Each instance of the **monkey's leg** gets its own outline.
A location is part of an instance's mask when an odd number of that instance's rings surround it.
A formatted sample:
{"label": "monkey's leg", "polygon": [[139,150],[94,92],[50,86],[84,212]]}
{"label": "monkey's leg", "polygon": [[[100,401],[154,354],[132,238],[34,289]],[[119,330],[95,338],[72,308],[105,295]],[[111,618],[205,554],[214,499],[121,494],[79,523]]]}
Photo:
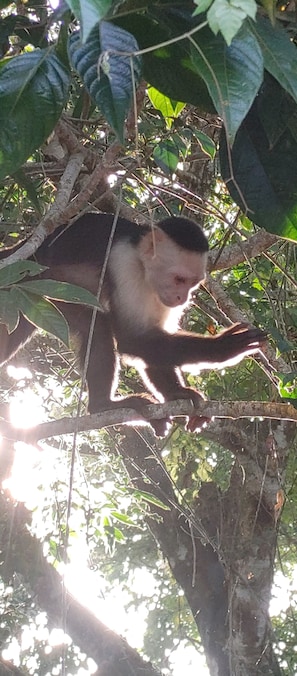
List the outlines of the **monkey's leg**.
{"label": "monkey's leg", "polygon": [[[134,408],[142,418],[147,403],[153,403],[157,401],[149,395],[144,395],[140,396],[134,395],[122,398],[114,398],[114,394],[118,380],[118,359],[115,347],[115,343],[109,317],[110,316],[98,313],[95,324],[86,375],[88,388],[89,400],[88,409],[90,413],[94,413],[104,410],[110,410],[116,408]],[[80,340],[79,357],[82,370],[84,363],[87,348],[91,314],[88,310],[84,310],[81,315],[78,323],[80,327]],[[82,314],[85,318],[82,322]],[[73,320],[71,323],[73,328]]]}
{"label": "monkey's leg", "polygon": [[[109,317],[108,315],[98,313],[95,324],[86,375],[89,397],[88,411],[94,413],[104,410],[110,410],[116,408],[130,408],[135,409],[141,418],[147,420],[146,413],[146,404],[151,403],[157,403],[156,399],[149,394],[135,395],[114,399],[113,395],[117,385],[118,367],[118,359],[115,347],[115,343]],[[82,370],[86,354],[91,317],[91,312],[84,308],[79,314],[75,309],[75,317],[68,306],[65,315],[73,332],[77,333],[80,339],[79,352],[79,358]],[[148,420],[158,436],[164,436],[166,429],[164,421],[154,420]]]}
{"label": "monkey's leg", "polygon": [[[89,412],[93,413],[112,408],[111,399],[117,376],[117,358],[115,350],[114,340],[108,315],[97,313],[87,365],[86,378],[89,398],[88,407]],[[75,320],[75,327],[73,318],[67,317],[70,327],[79,337],[79,352],[78,354],[81,368],[83,371],[87,351],[92,312],[87,309],[83,309]]]}

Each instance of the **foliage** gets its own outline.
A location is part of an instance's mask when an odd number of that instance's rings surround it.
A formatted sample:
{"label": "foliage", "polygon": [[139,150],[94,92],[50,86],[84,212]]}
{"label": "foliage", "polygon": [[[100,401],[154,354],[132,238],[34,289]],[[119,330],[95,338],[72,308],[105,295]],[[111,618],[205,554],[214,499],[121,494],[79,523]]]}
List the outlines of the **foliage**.
{"label": "foliage", "polygon": [[[221,0],[199,3],[186,2],[182,10],[169,2],[161,6],[157,0],[138,11],[138,4],[126,11],[125,2],[68,3],[82,25],[82,40],[78,29],[69,37],[69,56],[73,67],[77,69],[88,91],[120,139],[124,140],[124,124],[141,72],[155,89],[175,102],[192,103],[204,112],[216,111],[224,121],[221,157],[223,175],[233,197],[254,222],[270,231],[296,240],[296,220],[295,173],[286,170],[288,166],[297,167],[294,122],[297,97],[296,82],[297,59],[295,46],[283,26],[271,23],[258,9],[254,0],[242,0],[236,3]],[[3,59],[0,75],[1,118],[0,157],[0,176],[14,173],[51,132],[67,100],[70,77],[69,65],[65,58],[65,30],[62,22],[57,42],[41,50],[34,40],[35,49]],[[19,22],[13,12],[3,18],[2,45],[5,54],[11,33],[19,34]],[[163,144],[162,165],[173,171],[178,164],[169,158],[179,154],[179,149],[173,150],[173,142],[170,138]],[[32,33],[36,22],[28,22],[26,43],[32,43]],[[62,16],[58,11],[51,18],[69,22],[69,11]],[[249,125],[254,127],[254,138],[250,139]],[[289,174],[292,183],[282,184]],[[256,110],[260,119],[255,123]]]}
{"label": "foliage", "polygon": [[49,298],[66,302],[98,306],[97,298],[85,289],[68,283],[51,280],[19,281],[24,278],[42,273],[46,268],[32,261],[18,261],[0,270],[0,317],[7,327],[9,333],[15,330],[18,324],[21,312],[33,325],[52,333],[66,344],[69,344],[68,325],[62,314],[55,305],[47,300]]}
{"label": "foliage", "polygon": [[[291,15],[268,2],[212,0],[203,1],[71,0],[52,10],[44,0],[13,4],[0,1],[0,166],[1,238],[5,245],[18,244],[37,230],[43,237],[59,223],[68,222],[83,210],[122,211],[124,216],[141,222],[183,213],[202,221],[210,242],[210,277],[196,296],[184,322],[185,328],[210,336],[229,322],[248,321],[270,330],[270,363],[250,359],[227,370],[187,375],[188,382],[216,402],[261,403],[264,415],[271,403],[296,402],[296,166],[296,27]],[[8,659],[18,659],[24,674],[92,671],[88,659],[93,645],[88,632],[93,620],[88,616],[79,637],[52,646],[51,628],[61,626],[50,603],[60,608],[57,587],[39,597],[46,583],[38,568],[46,553],[52,576],[69,562],[75,571],[74,592],[89,590],[89,602],[105,618],[104,595],[112,605],[113,628],[133,641],[126,619],[120,623],[122,608],[144,631],[137,647],[166,674],[181,673],[175,660],[180,645],[185,674],[191,646],[210,654],[209,637],[214,636],[223,660],[238,657],[247,674],[255,672],[250,661],[258,645],[258,672],[279,674],[276,655],[286,675],[295,674],[296,578],[296,493],[293,428],[284,415],[281,421],[215,419],[201,435],[190,435],[176,422],[165,441],[155,441],[146,429],[110,428],[52,440],[32,451],[28,445],[18,448],[13,478],[21,477],[14,495],[27,501],[30,514],[11,500],[8,489],[0,493],[0,562],[3,578],[1,648]],[[30,251],[31,260],[18,260],[0,271],[1,321],[12,331],[21,315],[65,342],[39,334],[15,361],[27,371],[1,371],[1,424],[6,431],[10,407],[20,423],[21,402],[32,402],[25,409],[25,419],[42,405],[47,420],[72,417],[74,430],[81,398],[80,379],[67,343],[67,329],[61,311],[64,302],[97,305],[96,297],[77,287],[43,279]],[[267,608],[277,534],[278,552],[277,568],[285,574],[289,592],[278,616],[272,615],[275,633],[272,640]],[[121,369],[120,394],[143,390],[133,369]],[[251,644],[252,631],[242,636],[242,628],[254,628],[254,620],[260,617],[264,644]],[[105,667],[108,674],[124,675],[123,659]],[[195,657],[191,669],[203,674],[200,660]],[[218,662],[213,668],[226,674],[230,666]],[[242,595],[244,612],[240,615],[236,596]],[[11,470],[10,435],[5,438]],[[35,545],[34,534],[42,541],[37,555]],[[95,643],[101,645],[99,621]],[[0,466],[2,473],[6,456],[2,453]],[[278,511],[286,498],[281,520]]]}
{"label": "foliage", "polygon": [[7,173],[14,173],[39,145],[43,143],[50,134],[59,118],[67,100],[70,77],[63,65],[52,50],[37,50],[7,59],[1,62],[0,80],[1,115],[0,120],[0,179],[4,178]]}

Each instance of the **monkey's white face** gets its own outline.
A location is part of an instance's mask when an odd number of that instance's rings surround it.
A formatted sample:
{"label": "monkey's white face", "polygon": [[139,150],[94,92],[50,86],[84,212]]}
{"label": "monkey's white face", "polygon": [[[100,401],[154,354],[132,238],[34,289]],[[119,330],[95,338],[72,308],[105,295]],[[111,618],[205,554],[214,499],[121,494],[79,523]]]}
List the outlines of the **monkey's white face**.
{"label": "monkey's white face", "polygon": [[174,308],[186,304],[189,300],[190,293],[199,285],[206,275],[207,253],[201,253],[188,251],[178,246],[162,230],[154,229],[154,237],[151,232],[145,236],[140,246],[141,252],[141,259],[144,265],[145,271],[145,278],[165,306]]}

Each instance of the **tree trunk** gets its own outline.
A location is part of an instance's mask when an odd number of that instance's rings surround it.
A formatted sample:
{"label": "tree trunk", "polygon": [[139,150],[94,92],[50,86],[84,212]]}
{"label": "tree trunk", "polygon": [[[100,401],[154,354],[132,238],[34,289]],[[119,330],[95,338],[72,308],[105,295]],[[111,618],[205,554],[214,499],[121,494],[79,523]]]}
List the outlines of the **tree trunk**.
{"label": "tree trunk", "polygon": [[269,614],[269,608],[277,532],[277,523],[282,503],[282,494],[280,482],[288,447],[295,432],[294,424],[283,422],[275,426],[272,434],[267,423],[241,423],[216,426],[220,433],[220,443],[233,451],[236,457],[231,474],[229,487],[224,494],[211,482],[202,485],[197,501],[191,507],[181,508],[177,501],[171,481],[154,457],[148,455],[146,444],[130,430],[122,446],[124,461],[133,482],[139,489],[148,490],[170,507],[168,511],[153,507],[154,513],[158,512],[160,519],[148,518],[150,528],[170,566],[173,575],[185,594],[200,634],[211,676],[277,676],[281,671],[273,651]]}

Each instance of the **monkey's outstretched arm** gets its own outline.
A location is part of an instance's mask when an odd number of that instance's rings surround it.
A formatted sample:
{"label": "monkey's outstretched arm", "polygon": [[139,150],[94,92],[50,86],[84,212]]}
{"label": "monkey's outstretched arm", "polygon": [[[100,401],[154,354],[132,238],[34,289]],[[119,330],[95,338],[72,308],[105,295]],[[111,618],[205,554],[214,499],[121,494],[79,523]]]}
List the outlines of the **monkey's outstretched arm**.
{"label": "monkey's outstretched arm", "polygon": [[195,364],[203,367],[222,366],[239,362],[244,357],[255,353],[260,350],[267,337],[266,333],[259,329],[240,323],[232,326],[213,337],[205,337],[185,332],[178,332],[174,334],[170,334],[158,329],[153,329],[141,335],[136,336],[126,335],[120,336],[118,344],[120,352],[129,354],[142,359],[149,365],[180,366],[187,364]]}

